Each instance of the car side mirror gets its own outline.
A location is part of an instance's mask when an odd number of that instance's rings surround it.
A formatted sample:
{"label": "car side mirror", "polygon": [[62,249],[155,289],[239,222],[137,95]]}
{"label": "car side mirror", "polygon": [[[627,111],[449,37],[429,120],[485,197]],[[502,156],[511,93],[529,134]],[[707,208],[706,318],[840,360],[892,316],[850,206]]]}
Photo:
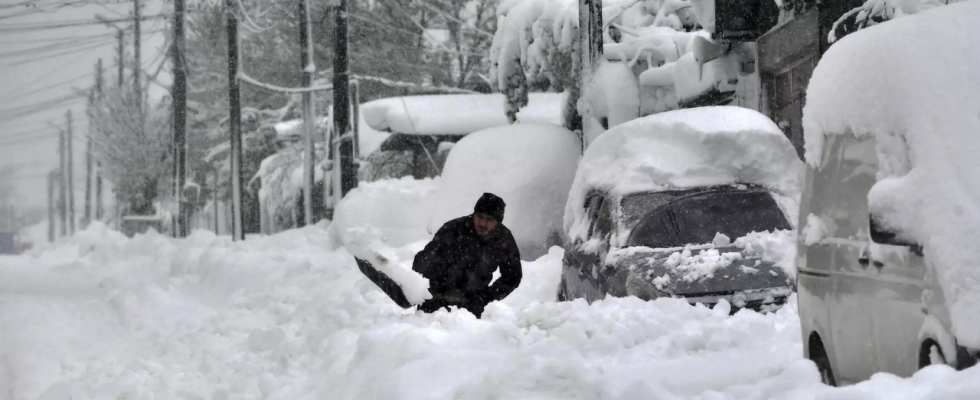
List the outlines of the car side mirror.
{"label": "car side mirror", "polygon": [[882,226],[872,214],[869,219],[869,223],[871,240],[875,243],[889,245],[909,247],[913,254],[919,256],[923,256],[923,249],[921,245],[900,239],[896,233],[888,230]]}

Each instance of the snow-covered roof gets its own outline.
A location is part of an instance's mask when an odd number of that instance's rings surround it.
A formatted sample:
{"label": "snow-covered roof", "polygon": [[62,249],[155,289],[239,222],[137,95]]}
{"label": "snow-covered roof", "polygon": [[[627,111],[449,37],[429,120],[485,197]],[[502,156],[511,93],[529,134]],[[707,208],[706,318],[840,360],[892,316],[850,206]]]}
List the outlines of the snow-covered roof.
{"label": "snow-covered roof", "polygon": [[[455,94],[451,95],[430,95],[398,97],[375,100],[361,105],[361,112],[368,125],[376,130],[407,134],[446,135],[462,135],[488,128],[509,124],[505,112],[505,97],[501,94]],[[519,123],[532,122],[546,123],[561,125],[561,115],[563,96],[557,93],[531,93],[529,97],[529,104],[516,115]]]}
{"label": "snow-covered roof", "polygon": [[803,166],[789,140],[769,118],[754,110],[732,106],[719,106],[676,110],[640,118],[624,123],[601,134],[588,148],[582,158],[567,202],[564,222],[566,231],[574,235],[573,226],[583,221],[583,203],[588,193],[594,190],[605,191],[616,197],[634,193],[669,189],[742,183],[763,185],[787,196],[797,196],[801,184]]}
{"label": "snow-covered roof", "polygon": [[923,246],[926,258],[936,267],[952,317],[954,334],[963,345],[980,348],[980,270],[974,250],[980,235],[980,182],[972,174],[980,169],[980,93],[980,53],[976,46],[975,25],[980,19],[980,1],[970,1],[936,8],[915,15],[902,17],[850,34],[829,48],[816,68],[809,84],[803,122],[807,162],[818,169],[825,136],[838,134],[875,135],[879,162],[877,181],[869,194],[870,207],[881,223]]}
{"label": "snow-covered roof", "polygon": [[478,198],[485,192],[491,192],[503,198],[507,205],[503,223],[510,229],[521,249],[522,259],[534,259],[547,253],[546,239],[550,233],[562,231],[563,206],[566,201],[581,150],[580,140],[574,133],[560,126],[546,124],[526,123],[495,127],[470,134],[455,144],[450,152],[441,176],[441,183],[432,205],[428,225],[429,231],[434,233],[447,221],[471,213]]}

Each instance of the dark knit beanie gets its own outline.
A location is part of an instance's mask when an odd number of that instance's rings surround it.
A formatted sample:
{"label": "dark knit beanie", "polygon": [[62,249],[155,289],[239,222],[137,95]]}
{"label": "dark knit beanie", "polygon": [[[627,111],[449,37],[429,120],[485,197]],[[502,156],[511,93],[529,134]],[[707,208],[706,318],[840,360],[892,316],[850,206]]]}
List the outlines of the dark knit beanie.
{"label": "dark knit beanie", "polygon": [[491,193],[484,193],[477,202],[474,209],[474,213],[481,213],[489,216],[495,219],[499,223],[503,221],[505,207],[506,205],[503,199]]}

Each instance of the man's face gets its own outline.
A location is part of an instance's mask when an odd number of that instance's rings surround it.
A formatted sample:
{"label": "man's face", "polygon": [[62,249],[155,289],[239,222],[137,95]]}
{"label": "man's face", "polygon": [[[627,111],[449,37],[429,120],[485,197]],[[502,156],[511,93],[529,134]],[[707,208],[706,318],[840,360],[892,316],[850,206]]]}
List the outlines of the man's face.
{"label": "man's face", "polygon": [[485,214],[481,213],[474,213],[474,222],[476,233],[481,236],[487,235],[493,231],[497,224],[497,221],[493,218]]}

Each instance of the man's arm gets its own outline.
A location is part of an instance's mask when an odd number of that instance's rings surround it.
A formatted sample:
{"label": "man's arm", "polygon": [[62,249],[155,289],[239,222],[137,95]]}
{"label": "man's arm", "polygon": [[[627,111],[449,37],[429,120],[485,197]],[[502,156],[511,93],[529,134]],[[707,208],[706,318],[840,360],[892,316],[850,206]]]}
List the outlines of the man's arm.
{"label": "man's arm", "polygon": [[431,241],[419,252],[416,255],[413,262],[413,269],[424,277],[431,280],[435,279],[441,271],[445,261],[445,247],[451,235],[451,230],[447,225],[449,224],[444,224],[436,233]]}
{"label": "man's arm", "polygon": [[499,265],[501,276],[488,289],[488,296],[486,302],[503,300],[505,298],[518,287],[522,279],[522,269],[519,250],[515,241],[511,235],[506,239],[500,265]]}

